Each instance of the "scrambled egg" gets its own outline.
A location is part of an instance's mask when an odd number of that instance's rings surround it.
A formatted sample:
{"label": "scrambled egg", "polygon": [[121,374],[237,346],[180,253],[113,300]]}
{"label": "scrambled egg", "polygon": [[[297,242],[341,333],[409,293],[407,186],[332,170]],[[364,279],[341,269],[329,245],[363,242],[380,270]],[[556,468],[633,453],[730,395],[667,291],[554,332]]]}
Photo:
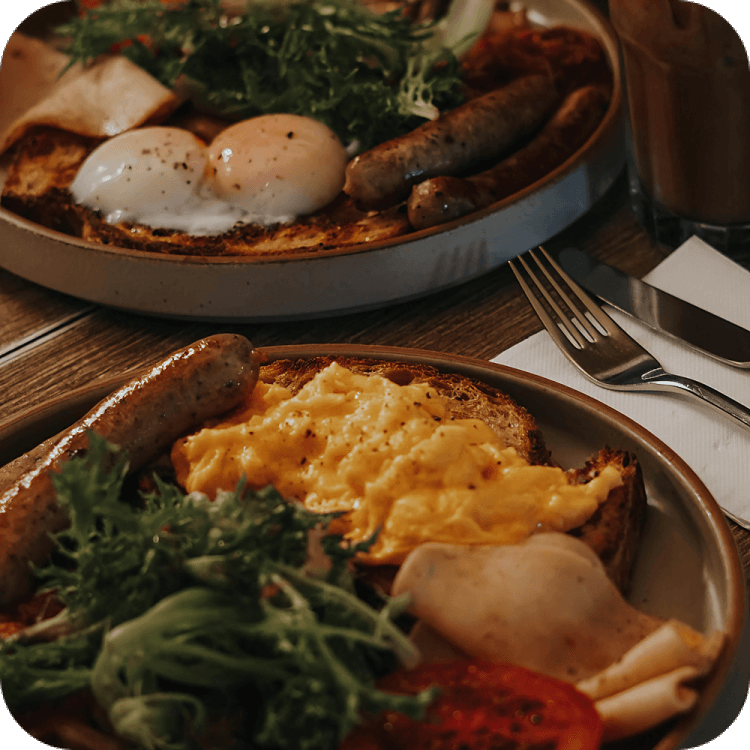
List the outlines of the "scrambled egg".
{"label": "scrambled egg", "polygon": [[584,523],[622,479],[612,466],[586,484],[571,485],[561,468],[531,465],[506,445],[486,423],[473,419],[453,419],[447,415],[446,401],[426,384],[398,385],[383,377],[355,374],[333,362],[294,395],[282,386],[258,383],[246,408],[227,420],[205,428],[175,444],[171,453],[178,480],[186,489],[214,496],[218,489],[232,489],[244,474],[254,489],[273,484],[283,496],[297,499],[316,512],[346,511],[336,528],[355,543],[381,530],[364,561],[376,564],[400,564],[412,549],[428,541],[462,544],[514,544],[541,530],[566,531]]}

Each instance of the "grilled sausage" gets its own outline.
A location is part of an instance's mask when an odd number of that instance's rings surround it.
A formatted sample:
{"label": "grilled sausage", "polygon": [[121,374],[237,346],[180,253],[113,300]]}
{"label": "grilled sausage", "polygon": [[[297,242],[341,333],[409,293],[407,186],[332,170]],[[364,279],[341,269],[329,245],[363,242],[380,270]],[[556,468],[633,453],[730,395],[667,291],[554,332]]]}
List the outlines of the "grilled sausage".
{"label": "grilled sausage", "polygon": [[490,169],[465,179],[449,176],[441,176],[426,180],[413,187],[407,206],[410,223],[416,229],[431,227],[460,217],[490,205],[519,191],[542,178],[564,162],[587,141],[603,118],[609,103],[609,95],[602,87],[592,85],[581,88],[570,94],[544,127],[528,144]]}
{"label": "grilled sausage", "polygon": [[5,603],[22,596],[31,582],[29,562],[40,563],[53,549],[49,534],[62,530],[68,524],[65,510],[57,505],[50,475],[65,461],[85,451],[88,446],[87,430],[94,430],[127,453],[131,470],[136,470],[169,446],[175,440],[204,422],[238,405],[257,382],[260,358],[248,340],[238,335],[222,334],[201,340],[173,354],[141,376],[134,379],[103,400],[70,428],[7,466],[0,478],[0,602]]}
{"label": "grilled sausage", "polygon": [[403,136],[383,143],[353,159],[347,167],[344,190],[362,210],[380,209],[393,205],[407,198],[413,184],[433,176],[459,173],[484,161],[496,159],[512,144],[534,132],[559,104],[559,97],[551,76],[534,74],[516,79],[502,88],[476,98]]}

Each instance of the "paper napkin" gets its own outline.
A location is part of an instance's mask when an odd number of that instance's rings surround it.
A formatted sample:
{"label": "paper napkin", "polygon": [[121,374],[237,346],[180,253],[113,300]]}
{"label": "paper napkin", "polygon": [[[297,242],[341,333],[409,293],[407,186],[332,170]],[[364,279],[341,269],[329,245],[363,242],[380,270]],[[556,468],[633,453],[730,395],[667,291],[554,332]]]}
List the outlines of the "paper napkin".
{"label": "paper napkin", "polygon": [[[545,330],[532,336],[493,359],[497,363],[534,373],[582,392],[610,406],[643,426],[674,450],[696,473],[723,509],[750,522],[750,429],[688,396],[663,393],[641,393],[607,390],[582,376],[556,346]],[[643,278],[651,284],[750,330],[750,272],[716,251],[700,239],[692,237]],[[750,371],[725,365],[654,330],[606,305],[606,310],[626,331],[660,361],[665,370],[695,379],[750,407]]]}

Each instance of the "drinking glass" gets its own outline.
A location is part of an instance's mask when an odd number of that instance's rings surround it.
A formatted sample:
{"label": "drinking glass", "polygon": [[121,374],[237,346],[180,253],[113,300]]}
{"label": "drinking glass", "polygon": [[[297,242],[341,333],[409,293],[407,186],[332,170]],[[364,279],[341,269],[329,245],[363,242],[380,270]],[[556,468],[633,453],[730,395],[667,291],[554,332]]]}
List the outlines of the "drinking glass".
{"label": "drinking glass", "polygon": [[610,17],[621,43],[627,121],[626,138],[628,173],[631,201],[637,217],[656,239],[673,248],[695,233],[717,248],[730,254],[750,251],[750,69],[747,54],[738,34],[719,14],[697,3],[680,0],[609,0]]}

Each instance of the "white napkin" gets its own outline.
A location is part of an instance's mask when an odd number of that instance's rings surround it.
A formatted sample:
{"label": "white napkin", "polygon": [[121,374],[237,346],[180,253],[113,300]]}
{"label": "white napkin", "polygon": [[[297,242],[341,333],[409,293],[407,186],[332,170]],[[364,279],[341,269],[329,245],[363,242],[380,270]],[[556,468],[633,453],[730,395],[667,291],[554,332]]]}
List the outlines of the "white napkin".
{"label": "white napkin", "polygon": [[[556,346],[546,331],[541,331],[497,356],[491,361],[537,374],[585,393],[633,419],[667,444],[694,470],[723,509],[750,522],[750,430],[693,398],[676,394],[611,391],[597,385],[580,374]],[[649,283],[750,330],[750,272],[719,253],[700,239],[692,237],[643,278]],[[695,379],[750,407],[750,371],[725,365],[650,328],[606,305],[607,311],[619,324],[660,361],[665,370]]]}

